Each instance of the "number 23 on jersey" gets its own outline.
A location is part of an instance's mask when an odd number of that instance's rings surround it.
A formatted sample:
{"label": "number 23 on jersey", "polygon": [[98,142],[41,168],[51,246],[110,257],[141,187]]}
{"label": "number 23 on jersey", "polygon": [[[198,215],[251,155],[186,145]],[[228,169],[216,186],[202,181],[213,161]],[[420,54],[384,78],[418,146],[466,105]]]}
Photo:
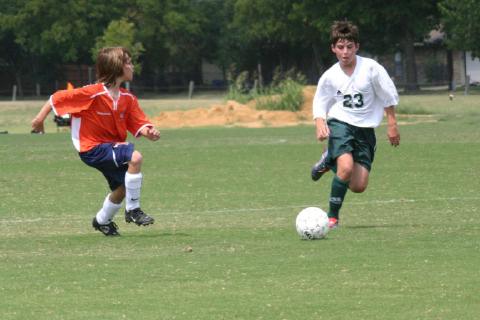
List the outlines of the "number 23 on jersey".
{"label": "number 23 on jersey", "polygon": [[352,95],[348,94],[347,94],[343,96],[343,107],[348,108],[361,108],[364,106],[363,95],[360,93],[356,93]]}

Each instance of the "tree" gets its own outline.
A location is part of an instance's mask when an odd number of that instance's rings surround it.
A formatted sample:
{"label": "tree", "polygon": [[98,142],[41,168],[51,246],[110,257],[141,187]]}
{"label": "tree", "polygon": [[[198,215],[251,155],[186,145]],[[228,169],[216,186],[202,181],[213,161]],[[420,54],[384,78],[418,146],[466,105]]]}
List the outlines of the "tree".
{"label": "tree", "polygon": [[93,60],[95,61],[99,50],[104,47],[111,46],[121,46],[127,48],[130,52],[132,56],[132,62],[134,63],[136,72],[140,74],[141,66],[139,63],[139,57],[144,52],[144,48],[141,42],[136,41],[136,32],[134,24],[130,22],[129,23],[125,17],[119,20],[114,20],[110,22],[103,35],[99,37],[97,37],[95,46],[91,50]]}
{"label": "tree", "polygon": [[123,13],[128,11],[124,0],[111,0],[108,4],[100,0],[67,0],[63,1],[49,0],[24,0],[22,1],[0,1],[0,41],[7,45],[8,51],[4,54],[11,56],[7,61],[10,69],[14,70],[18,87],[22,88],[22,73],[28,73],[28,79],[38,82],[49,77],[53,77],[57,65],[67,63],[91,63],[90,50],[94,45],[96,37],[100,35],[108,24],[113,18],[120,18]]}
{"label": "tree", "polygon": [[447,43],[450,48],[460,50],[471,51],[473,57],[480,57],[480,43],[478,40],[478,36],[480,33],[480,2],[477,0],[445,0],[439,3],[439,6],[442,16],[443,29],[446,33],[446,39]]}
{"label": "tree", "polygon": [[90,49],[94,46],[96,37],[102,34],[105,28],[112,19],[120,18],[126,9],[124,1],[116,0],[110,1],[108,5],[100,0],[67,0],[63,1],[49,0],[26,0],[11,17],[16,38],[16,42],[30,52],[44,56],[49,56],[50,59],[61,62],[91,62],[90,55]]}
{"label": "tree", "polygon": [[[439,15],[435,0],[406,0],[400,1],[366,0],[362,1],[350,0],[305,0],[295,5],[298,17],[303,17],[305,24],[305,32],[313,34],[317,33],[321,37],[328,35],[329,27],[334,20],[349,19],[360,27],[360,35],[361,49],[373,54],[381,54],[398,51],[402,52],[405,58],[406,66],[406,90],[417,90],[418,88],[415,59],[414,44],[418,42],[422,42],[432,29],[438,28],[439,20]],[[322,38],[324,46],[328,39]]]}
{"label": "tree", "polygon": [[[259,63],[267,77],[278,65],[284,70],[294,67],[307,72],[309,80],[314,81],[335,58],[329,50],[329,29],[333,21],[347,18],[359,25],[361,32],[361,49],[373,54],[402,51],[407,65],[407,89],[417,89],[414,53],[414,43],[423,41],[430,30],[438,27],[439,15],[435,0],[410,0],[386,2],[382,0],[139,0],[112,0],[107,3],[101,0],[23,0],[19,1],[0,1],[0,60],[20,80],[22,73],[30,72],[29,79],[41,78],[56,66],[67,63],[92,64],[92,49],[108,44],[128,46],[136,58],[142,50],[137,44],[142,44],[145,49],[138,60],[143,63],[143,79],[153,76],[154,84],[159,81],[166,69],[178,73],[177,82],[186,83],[194,75],[198,75],[202,60],[218,63],[226,69],[233,62],[242,70],[256,70]],[[449,45],[475,49],[474,37],[478,32],[475,16],[479,14],[477,0],[442,0]]]}
{"label": "tree", "polygon": [[328,45],[323,40],[329,37],[324,37],[322,33],[317,32],[317,28],[311,23],[312,19],[306,10],[313,1],[289,0],[282,1],[268,0],[231,0],[232,18],[227,27],[231,32],[231,53],[236,57],[236,62],[246,69],[255,70],[257,65],[261,62],[263,74],[269,79],[278,65],[283,72],[293,67],[301,70],[308,75],[309,79],[315,81],[324,68],[325,60],[330,58],[328,51],[319,49]]}
{"label": "tree", "polygon": [[[179,71],[183,74],[195,73],[200,68],[203,56],[213,58],[212,53],[216,51],[215,45],[217,42],[212,40],[220,34],[216,23],[217,13],[222,11],[222,0],[203,1],[199,0],[138,0],[138,9],[134,17],[139,27],[141,40],[145,47],[144,63],[154,72],[154,79],[160,78],[160,72],[168,67],[173,70]],[[183,78],[178,80],[185,82],[192,79]]]}
{"label": "tree", "polygon": [[367,0],[363,1],[349,0],[286,0],[282,1],[268,0],[231,0],[234,4],[234,19],[232,25],[239,31],[241,44],[237,45],[245,48],[257,47],[257,56],[261,56],[265,60],[289,64],[298,62],[292,60],[293,56],[305,61],[308,56],[313,54],[316,69],[319,74],[332,62],[334,58],[329,49],[329,35],[330,27],[333,21],[347,19],[352,21],[360,27],[360,35],[361,49],[375,55],[402,51],[406,67],[406,90],[418,90],[414,44],[423,42],[431,30],[438,28],[439,22],[439,13],[435,0],[410,0],[386,2],[382,0]]}
{"label": "tree", "polygon": [[16,2],[4,1],[0,3],[0,46],[3,48],[0,51],[0,65],[5,66],[8,73],[13,78],[21,96],[23,96],[23,92],[22,79],[21,75],[23,70],[29,66],[27,53],[23,47],[17,43],[14,30],[14,22],[13,17],[20,7]]}
{"label": "tree", "polygon": [[[385,51],[398,50],[402,52],[405,58],[406,76],[405,91],[415,91],[419,89],[418,85],[414,43],[421,43],[427,38],[430,31],[439,28],[439,13],[436,0],[403,0],[400,4],[394,1],[385,3],[382,1],[375,0],[366,2],[371,5],[364,12],[367,17],[365,21],[365,32],[377,42],[373,45],[377,52]],[[370,14],[371,18],[367,18]]]}
{"label": "tree", "polygon": [[[23,96],[23,89],[21,77],[22,71],[26,69],[28,65],[25,52],[15,41],[14,34],[10,30],[0,29],[0,46],[3,48],[0,51],[0,66],[5,66],[8,73],[15,82],[14,82],[17,86],[20,95]],[[2,24],[0,21],[0,25]]]}
{"label": "tree", "polygon": [[302,0],[293,2],[290,18],[292,22],[290,28],[294,28],[296,36],[301,39],[303,43],[307,44],[307,48],[313,52],[314,61],[317,73],[321,74],[331,63],[335,62],[335,57],[330,50],[330,27],[335,20],[349,19],[358,24],[362,22],[357,19],[358,15],[355,12],[359,1],[318,0]]}

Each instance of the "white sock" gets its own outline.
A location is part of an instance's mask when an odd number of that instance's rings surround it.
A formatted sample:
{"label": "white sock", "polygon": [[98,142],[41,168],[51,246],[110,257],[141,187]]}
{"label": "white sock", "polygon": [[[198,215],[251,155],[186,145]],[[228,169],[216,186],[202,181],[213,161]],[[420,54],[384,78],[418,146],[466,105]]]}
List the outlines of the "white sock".
{"label": "white sock", "polygon": [[96,219],[98,223],[102,225],[107,224],[111,221],[120,208],[121,208],[122,204],[116,204],[110,201],[109,196],[110,198],[110,194],[108,194],[105,199],[103,205],[104,206],[100,209],[96,215]]}
{"label": "white sock", "polygon": [[140,194],[142,182],[143,177],[141,173],[132,174],[127,172],[125,176],[126,199],[126,209],[127,211],[135,209],[140,207]]}

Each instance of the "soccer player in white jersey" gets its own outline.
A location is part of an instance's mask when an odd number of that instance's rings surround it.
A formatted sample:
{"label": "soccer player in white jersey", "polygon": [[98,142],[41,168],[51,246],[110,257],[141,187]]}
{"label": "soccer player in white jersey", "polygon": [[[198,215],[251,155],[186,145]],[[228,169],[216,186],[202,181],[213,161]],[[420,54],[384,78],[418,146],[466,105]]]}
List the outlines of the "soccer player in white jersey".
{"label": "soccer player in white jersey", "polygon": [[395,108],[399,101],[398,95],[395,86],[384,68],[374,60],[356,55],[359,48],[358,28],[349,21],[335,21],[331,28],[331,49],[339,61],[328,69],[320,78],[313,102],[313,115],[316,126],[316,136],[319,141],[328,140],[328,147],[324,151],[321,158],[313,167],[310,175],[315,182],[324,174],[331,169],[335,174],[332,181],[329,202],[329,228],[336,228],[339,223],[339,213],[348,189],[357,193],[364,192],[367,188],[369,176],[376,149],[376,140],[374,128],[379,126],[385,112],[387,119],[387,134],[391,145],[398,146],[400,142],[400,137],[395,114]]}

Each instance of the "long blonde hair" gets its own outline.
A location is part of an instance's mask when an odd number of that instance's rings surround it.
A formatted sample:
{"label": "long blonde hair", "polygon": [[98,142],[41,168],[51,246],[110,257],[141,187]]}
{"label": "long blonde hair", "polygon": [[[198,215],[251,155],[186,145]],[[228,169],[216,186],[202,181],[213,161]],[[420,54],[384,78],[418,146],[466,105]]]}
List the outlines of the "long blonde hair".
{"label": "long blonde hair", "polygon": [[125,63],[131,58],[131,54],[126,48],[122,47],[105,47],[100,50],[97,57],[96,66],[96,72],[97,82],[102,83],[109,87],[115,84],[117,78],[123,75],[123,68]]}

